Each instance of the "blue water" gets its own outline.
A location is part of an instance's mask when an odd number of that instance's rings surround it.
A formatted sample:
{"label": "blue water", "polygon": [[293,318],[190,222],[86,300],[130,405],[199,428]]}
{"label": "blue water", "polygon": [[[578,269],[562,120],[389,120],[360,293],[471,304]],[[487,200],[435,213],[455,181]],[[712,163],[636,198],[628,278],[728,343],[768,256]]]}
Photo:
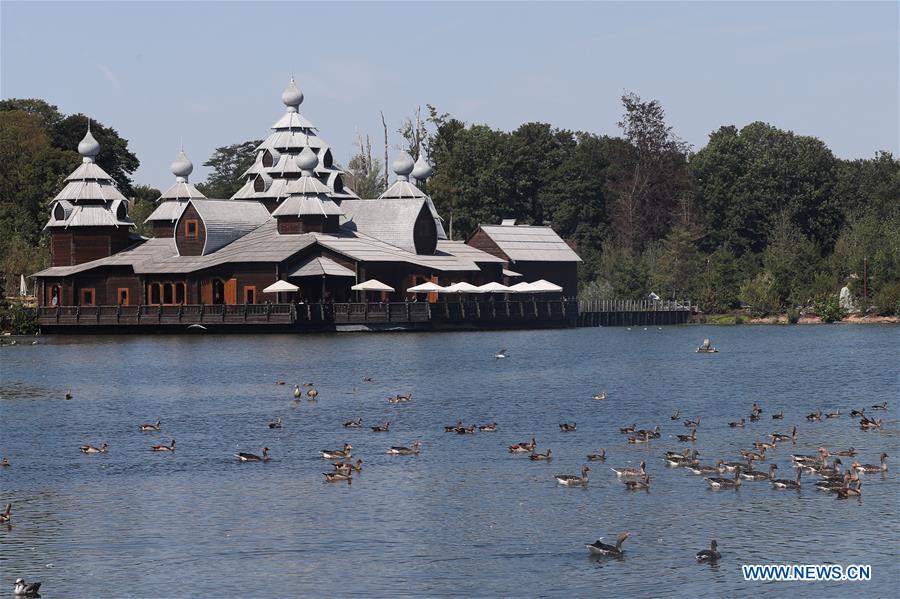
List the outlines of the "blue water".
{"label": "blue water", "polygon": [[[231,336],[57,337],[37,346],[0,347],[0,451],[13,465],[0,470],[0,503],[13,502],[12,527],[0,529],[0,591],[19,577],[42,580],[44,598],[115,596],[161,597],[314,596],[612,596],[896,597],[900,582],[900,505],[898,433],[900,329],[895,326],[836,326],[650,327],[476,333]],[[732,459],[770,432],[799,428],[797,445],[780,445],[771,457],[784,477],[792,477],[789,454],[857,447],[860,462],[876,463],[882,450],[891,455],[887,475],[864,475],[862,499],[842,501],[814,489],[809,476],[800,492],[775,491],[768,483],[746,481],[739,491],[711,491],[703,478],[666,466],[661,454],[684,446],[670,436],[689,430],[668,418],[678,408],[685,418],[703,416],[696,445],[704,463]],[[753,583],[742,580],[741,563],[872,564],[873,580],[859,583]],[[322,482],[328,465],[317,453],[348,441],[365,464],[351,485]],[[608,468],[637,465],[644,458],[652,477],[650,493],[628,493]],[[588,488],[560,488],[552,475],[578,472],[587,453],[605,447],[607,463],[592,462]],[[591,559],[584,545],[602,536],[611,543],[622,530],[631,532],[623,559]],[[847,411],[888,400],[882,430],[861,431]],[[536,436],[540,452],[552,447],[554,459],[545,464],[507,453],[507,445]],[[662,437],[648,445],[629,445],[617,429],[634,422],[646,428],[662,425]],[[442,428],[459,420],[467,424],[498,422],[498,432],[455,436]],[[291,385],[310,381],[320,391],[318,402],[291,407]],[[717,538],[723,559],[715,566],[697,564],[693,554]],[[762,421],[732,430],[725,423],[747,416],[754,400],[765,410]],[[272,449],[270,463],[238,463],[236,451],[259,452],[264,445]],[[803,416],[818,409],[842,409],[842,418],[809,424]],[[423,442],[417,457],[388,456],[387,447]],[[152,454],[148,446],[175,438],[178,449],[172,454]],[[106,455],[81,455],[78,445],[110,443]],[[707,336],[721,353],[701,356],[692,351]],[[137,425],[162,419],[161,433],[139,433]],[[391,406],[388,395],[412,392],[414,401]],[[362,416],[364,429],[343,429],[342,421]],[[390,420],[390,433],[372,433],[367,426]],[[265,423],[280,415],[285,428],[271,431]],[[563,421],[578,423],[574,434],[558,431]],[[609,401],[590,399],[600,389],[609,390]],[[500,348],[509,348],[507,360],[492,359]],[[769,418],[783,409],[784,421]]]}

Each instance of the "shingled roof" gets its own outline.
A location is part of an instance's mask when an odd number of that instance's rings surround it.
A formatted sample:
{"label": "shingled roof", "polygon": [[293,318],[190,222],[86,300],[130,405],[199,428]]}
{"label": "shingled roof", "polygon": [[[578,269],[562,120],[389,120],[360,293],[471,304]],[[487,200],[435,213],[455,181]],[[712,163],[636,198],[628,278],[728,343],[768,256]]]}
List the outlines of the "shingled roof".
{"label": "shingled roof", "polygon": [[483,225],[479,228],[490,238],[511,261],[531,261],[578,262],[582,260],[551,227],[546,226],[504,224],[506,225]]}

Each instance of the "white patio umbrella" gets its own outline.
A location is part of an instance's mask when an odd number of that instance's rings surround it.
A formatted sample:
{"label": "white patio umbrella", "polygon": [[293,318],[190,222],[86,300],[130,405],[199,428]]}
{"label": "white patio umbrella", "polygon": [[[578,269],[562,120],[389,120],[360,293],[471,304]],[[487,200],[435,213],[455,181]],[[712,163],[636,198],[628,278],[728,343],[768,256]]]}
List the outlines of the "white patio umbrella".
{"label": "white patio umbrella", "polygon": [[483,293],[483,291],[477,287],[467,282],[460,282],[451,285],[445,288],[445,292],[452,293]]}
{"label": "white patio umbrella", "polygon": [[529,284],[529,291],[537,293],[559,293],[563,291],[563,288],[551,282],[542,279],[537,281],[536,281]]}
{"label": "white patio umbrella", "polygon": [[530,285],[532,284],[525,282],[520,282],[509,287],[514,292],[524,293],[528,293],[532,292]]}
{"label": "white patio umbrella", "polygon": [[408,287],[407,292],[414,293],[420,293],[441,292],[445,288],[432,282],[426,282],[409,288]]}
{"label": "white patio umbrella", "polygon": [[512,288],[497,282],[490,282],[478,287],[484,293],[516,293],[510,289]]}
{"label": "white patio umbrella", "polygon": [[263,289],[263,293],[268,293],[291,292],[297,291],[299,287],[295,285],[283,280],[279,280],[274,283]]}
{"label": "white patio umbrella", "polygon": [[395,289],[375,279],[371,279],[350,287],[352,291],[391,292]]}

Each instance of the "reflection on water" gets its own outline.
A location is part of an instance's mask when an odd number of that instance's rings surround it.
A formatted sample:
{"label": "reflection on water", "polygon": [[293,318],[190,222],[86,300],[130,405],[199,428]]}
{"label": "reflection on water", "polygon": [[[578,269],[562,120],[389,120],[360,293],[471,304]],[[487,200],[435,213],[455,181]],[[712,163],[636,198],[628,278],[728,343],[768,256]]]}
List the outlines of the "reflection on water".
{"label": "reflection on water", "polygon": [[[900,524],[898,517],[898,328],[876,326],[651,328],[437,334],[57,338],[46,345],[0,349],[0,451],[13,465],[0,470],[0,503],[14,502],[12,527],[0,530],[0,591],[18,576],[44,581],[43,597],[125,594],[134,596],[463,595],[623,596],[890,596],[896,589]],[[668,417],[678,408],[684,418],[702,417],[696,444],[702,463],[735,459],[770,432],[798,427],[798,441],[769,452],[782,477],[790,478],[789,454],[856,447],[861,462],[876,463],[882,450],[893,456],[886,475],[864,475],[863,498],[840,501],[815,489],[809,476],[800,491],[775,491],[768,483],[745,481],[739,490],[710,491],[703,478],[665,465],[663,452],[683,447],[672,437],[688,430]],[[868,583],[747,584],[740,575],[741,563],[827,563],[872,563],[874,580]],[[365,465],[351,485],[323,483],[328,464],[317,452],[349,441]],[[887,400],[883,429],[863,432],[847,417],[808,424],[803,417],[818,408],[848,411]],[[643,459],[652,477],[650,492],[629,492],[608,468],[637,465]],[[602,536],[610,543],[622,530],[632,532],[622,559],[591,558],[584,546]],[[607,461],[592,463],[588,488],[558,486],[554,474],[578,473],[587,453],[606,447]],[[644,428],[662,427],[662,437],[647,445],[630,445],[617,429],[633,422]],[[555,459],[537,463],[506,452],[507,445],[532,438]],[[498,422],[498,432],[457,435],[442,430],[460,419],[467,425]],[[320,398],[291,407],[293,383],[315,382]],[[718,565],[697,564],[693,555],[716,537],[723,558]],[[270,463],[239,463],[232,455],[239,451],[259,452],[264,445],[272,449]],[[754,400],[764,409],[762,421],[731,430],[725,423],[747,416]],[[419,456],[388,456],[387,447],[423,443]],[[704,337],[711,337],[721,353],[701,356],[692,351]],[[107,455],[81,455],[78,445],[110,443]],[[178,451],[156,455],[148,447],[175,438]],[[414,401],[391,406],[387,396],[412,391]],[[138,423],[162,421],[161,433],[139,433]],[[372,433],[368,426],[390,420],[390,433]],[[344,429],[341,422],[361,416],[363,429]],[[578,422],[576,433],[560,433],[560,422]],[[285,428],[270,430],[265,423],[280,415]],[[601,388],[610,391],[606,402],[590,399]],[[492,359],[499,348],[509,348],[508,360]],[[61,399],[69,387],[75,399]],[[770,420],[781,409],[785,420]]]}

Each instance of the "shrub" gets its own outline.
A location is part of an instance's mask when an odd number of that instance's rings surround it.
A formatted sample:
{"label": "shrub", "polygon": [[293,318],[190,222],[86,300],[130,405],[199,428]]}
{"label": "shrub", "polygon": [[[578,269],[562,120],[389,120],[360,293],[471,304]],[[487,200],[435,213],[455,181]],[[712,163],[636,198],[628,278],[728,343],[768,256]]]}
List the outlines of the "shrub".
{"label": "shrub", "polygon": [[900,282],[896,282],[884,283],[873,299],[877,314],[883,316],[900,315]]}
{"label": "shrub", "polygon": [[10,332],[17,335],[32,335],[38,333],[39,329],[38,318],[38,312],[36,308],[28,307],[19,302],[13,302],[0,306],[0,327],[4,331]]}
{"label": "shrub", "polygon": [[847,311],[840,306],[839,298],[832,294],[817,301],[815,305],[815,309],[823,323],[832,323],[840,321],[847,316]]}
{"label": "shrub", "polygon": [[754,278],[746,281],[741,287],[740,296],[742,303],[748,306],[752,316],[757,317],[764,317],[772,313],[777,312],[780,306],[775,288],[773,276],[764,270]]}
{"label": "shrub", "polygon": [[799,320],[800,316],[800,311],[796,308],[791,308],[787,310],[787,319],[789,324],[797,324]]}

